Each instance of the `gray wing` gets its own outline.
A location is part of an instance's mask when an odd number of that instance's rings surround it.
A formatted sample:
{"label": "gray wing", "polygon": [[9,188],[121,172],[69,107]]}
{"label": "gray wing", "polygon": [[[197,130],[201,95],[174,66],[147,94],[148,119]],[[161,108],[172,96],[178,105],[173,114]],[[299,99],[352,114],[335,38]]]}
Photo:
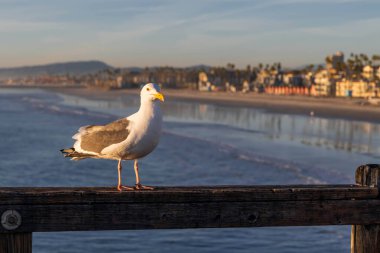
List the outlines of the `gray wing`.
{"label": "gray wing", "polygon": [[104,126],[87,126],[80,129],[80,131],[83,131],[80,136],[80,146],[82,150],[99,153],[105,148],[113,144],[119,143],[125,140],[128,136],[129,132],[127,129],[129,122],[128,120],[124,118],[113,122],[108,124]]}

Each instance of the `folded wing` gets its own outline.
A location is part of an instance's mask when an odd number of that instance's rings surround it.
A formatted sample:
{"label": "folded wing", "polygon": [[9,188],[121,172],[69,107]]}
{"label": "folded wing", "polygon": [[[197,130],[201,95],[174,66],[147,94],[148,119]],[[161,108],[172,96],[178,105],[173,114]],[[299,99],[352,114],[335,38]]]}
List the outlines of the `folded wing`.
{"label": "folded wing", "polygon": [[73,136],[73,139],[77,140],[74,145],[75,150],[78,152],[83,152],[91,154],[100,154],[103,149],[113,144],[116,144],[126,140],[129,134],[128,127],[130,123],[125,117],[124,119],[120,119],[104,126],[97,126],[93,125],[82,127],[79,130],[77,134]]}

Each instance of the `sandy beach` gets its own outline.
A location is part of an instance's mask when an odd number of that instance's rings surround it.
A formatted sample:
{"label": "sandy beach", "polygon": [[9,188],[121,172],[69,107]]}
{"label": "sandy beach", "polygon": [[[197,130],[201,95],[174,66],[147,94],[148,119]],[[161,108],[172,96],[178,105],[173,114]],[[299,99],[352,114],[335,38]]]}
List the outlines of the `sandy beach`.
{"label": "sandy beach", "polygon": [[[180,90],[169,89],[163,90],[166,100],[182,100],[225,105],[250,107],[264,109],[272,112],[281,113],[307,115],[312,115],[320,117],[339,118],[380,123],[380,106],[368,105],[364,99],[334,98],[291,96],[272,95],[252,93],[245,94],[241,93],[209,92],[202,92],[191,90]],[[89,98],[94,99],[102,99],[107,100],[123,94],[139,95],[139,90],[135,89],[110,90],[98,89],[74,88],[58,88],[53,90],[62,93]]]}

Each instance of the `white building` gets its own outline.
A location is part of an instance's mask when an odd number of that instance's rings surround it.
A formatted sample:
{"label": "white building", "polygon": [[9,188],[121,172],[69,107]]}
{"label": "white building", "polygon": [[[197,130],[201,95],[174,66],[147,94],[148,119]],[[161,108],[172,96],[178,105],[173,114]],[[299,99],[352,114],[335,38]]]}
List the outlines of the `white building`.
{"label": "white building", "polygon": [[332,95],[332,88],[333,84],[330,78],[329,72],[327,69],[323,69],[315,74],[314,81],[313,94],[311,95],[318,96],[328,96]]}
{"label": "white building", "polygon": [[368,65],[364,67],[362,72],[362,76],[368,80],[370,80],[374,78],[374,68],[372,66]]}
{"label": "white building", "polygon": [[211,91],[211,84],[208,80],[208,77],[206,73],[204,72],[200,72],[198,76],[198,89],[201,91]]}

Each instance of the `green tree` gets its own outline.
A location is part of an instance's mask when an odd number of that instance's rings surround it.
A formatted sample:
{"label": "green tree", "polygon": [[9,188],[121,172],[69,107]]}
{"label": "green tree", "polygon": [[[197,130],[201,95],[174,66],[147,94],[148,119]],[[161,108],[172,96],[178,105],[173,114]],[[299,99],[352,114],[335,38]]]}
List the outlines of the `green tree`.
{"label": "green tree", "polygon": [[374,56],[373,54],[371,58],[373,63],[374,62],[380,61],[380,55],[374,54]]}
{"label": "green tree", "polygon": [[331,57],[327,56],[325,59],[326,64],[331,64],[332,62],[332,61]]}

